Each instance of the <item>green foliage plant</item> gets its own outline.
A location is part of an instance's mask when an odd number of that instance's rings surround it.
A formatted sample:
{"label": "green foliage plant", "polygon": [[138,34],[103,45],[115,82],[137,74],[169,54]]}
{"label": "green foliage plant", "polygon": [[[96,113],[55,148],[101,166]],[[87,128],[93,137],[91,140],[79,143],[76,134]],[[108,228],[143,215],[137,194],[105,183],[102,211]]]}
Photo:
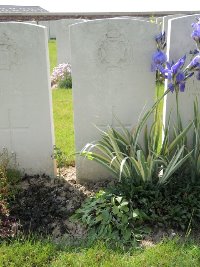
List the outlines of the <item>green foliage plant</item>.
{"label": "green foliage plant", "polygon": [[[121,124],[122,131],[118,131],[112,127],[109,126],[107,132],[103,131],[101,133],[101,140],[94,143],[87,144],[81,151],[80,155],[100,163],[112,172],[119,181],[119,182],[123,179],[130,179],[139,184],[149,182],[161,184],[166,183],[172,176],[186,161],[190,157],[191,152],[184,154],[185,147],[182,143],[182,139],[184,138],[191,127],[192,123],[176,136],[174,140],[170,143],[169,138],[169,124],[165,129],[165,137],[160,149],[159,142],[159,136],[155,126],[156,122],[153,123],[149,132],[147,129],[146,122],[156,109],[157,105],[168,92],[165,93],[139,121],[133,132],[128,130]],[[144,146],[139,142],[140,138],[143,134],[144,131]]]}
{"label": "green foliage plant", "polygon": [[98,239],[105,240],[113,242],[120,242],[123,244],[136,244],[141,238],[143,230],[138,227],[137,230],[134,228],[134,224],[139,218],[141,219],[142,217],[138,210],[133,210],[128,202],[125,197],[109,192],[99,191],[96,195],[86,200],[80,209],[77,210],[75,214],[72,218],[78,220],[82,223],[88,227],[88,235],[94,239]]}
{"label": "green foliage plant", "polygon": [[54,150],[53,157],[56,161],[57,169],[58,167],[59,177],[61,176],[61,170],[65,165],[66,167],[66,164],[67,158],[65,154],[59,147],[55,146],[54,145]]}

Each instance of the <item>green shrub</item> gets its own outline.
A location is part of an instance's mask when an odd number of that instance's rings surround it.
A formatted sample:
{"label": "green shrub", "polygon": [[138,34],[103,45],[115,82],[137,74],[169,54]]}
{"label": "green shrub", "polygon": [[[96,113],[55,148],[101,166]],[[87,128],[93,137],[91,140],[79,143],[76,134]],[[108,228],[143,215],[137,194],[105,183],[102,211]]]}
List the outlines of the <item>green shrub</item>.
{"label": "green shrub", "polygon": [[[120,182],[123,179],[131,179],[133,182],[138,184],[151,182],[160,184],[167,183],[174,173],[179,170],[190,156],[191,152],[186,153],[185,146],[183,141],[187,133],[192,126],[192,122],[184,129],[176,134],[173,140],[170,143],[169,133],[169,122],[164,130],[165,136],[161,145],[159,142],[160,137],[156,127],[156,120],[152,125],[149,132],[147,129],[146,123],[150,116],[152,116],[159,103],[167,92],[153,105],[153,106],[139,121],[133,132],[128,130],[119,122],[121,126],[121,131],[109,126],[107,132],[101,132],[101,140],[86,145],[79,154],[90,160],[93,160],[101,164],[111,171]],[[144,145],[139,142],[142,138],[142,137],[144,131]]]}
{"label": "green shrub", "polygon": [[167,229],[173,229],[177,231],[184,231],[185,235],[192,230],[197,231],[199,226],[200,212],[200,183],[188,184],[188,177],[180,174],[178,178],[177,176],[166,185],[157,185],[150,183],[145,183],[141,185],[133,184],[132,181],[127,179],[123,180],[114,187],[105,192],[101,191],[94,196],[87,199],[73,217],[88,228],[88,235],[94,239],[100,239],[114,241],[124,245],[131,244],[135,244],[147,233],[151,230],[158,228]]}
{"label": "green shrub", "polygon": [[61,79],[58,83],[58,87],[61,88],[67,88],[65,89],[70,88],[72,88],[72,80],[71,76],[69,77],[64,78],[66,79]]}
{"label": "green shrub", "polygon": [[71,218],[78,219],[82,223],[88,227],[89,233],[90,238],[97,239],[101,239],[109,241],[121,242],[123,244],[132,243],[136,243],[141,237],[141,233],[145,231],[134,227],[134,222],[139,219],[141,220],[144,215],[141,211],[141,214],[137,209],[133,210],[130,205],[129,201],[127,201],[125,197],[109,192],[99,191],[96,195],[86,200],[86,201],[79,210],[77,210],[75,215]]}

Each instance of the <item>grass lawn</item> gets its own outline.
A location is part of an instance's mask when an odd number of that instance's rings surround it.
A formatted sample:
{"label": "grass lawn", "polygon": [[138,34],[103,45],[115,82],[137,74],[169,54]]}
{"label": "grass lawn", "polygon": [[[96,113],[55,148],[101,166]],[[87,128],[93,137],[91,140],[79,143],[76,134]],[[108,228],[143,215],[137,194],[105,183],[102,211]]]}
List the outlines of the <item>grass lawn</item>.
{"label": "grass lawn", "polygon": [[[67,165],[74,165],[74,135],[73,114],[72,93],[72,89],[60,89],[60,88],[56,90],[52,90],[53,108],[54,125],[55,135],[55,142],[57,147],[61,149],[62,152],[66,155],[67,159]],[[56,40],[50,40],[49,43],[50,66],[51,73],[53,69],[57,64]]]}
{"label": "grass lawn", "polygon": [[163,266],[169,267],[173,266],[180,267],[200,267],[200,247],[193,242],[182,244],[176,241],[167,241],[146,249],[133,250],[128,252],[121,251],[116,249],[112,250],[101,243],[88,247],[76,247],[65,246],[65,247],[56,245],[50,242],[32,241],[14,241],[10,244],[2,243],[0,247],[0,267],[20,267],[24,266],[28,267],[35,266],[39,267],[43,266],[56,267],[68,266],[79,267],[114,267],[112,266],[121,267],[148,267],[152,266],[157,267]]}
{"label": "grass lawn", "polygon": [[74,157],[73,153],[75,152],[74,149],[74,135],[73,114],[72,93],[71,89],[65,90],[67,89],[59,89],[57,90],[53,90],[52,94],[53,98],[53,112],[54,120],[55,134],[55,138],[56,146],[62,150],[62,152],[64,152],[67,157],[67,164],[69,164],[73,165],[74,163]]}
{"label": "grass lawn", "polygon": [[56,40],[49,40],[49,49],[50,65],[50,72],[51,74],[53,69],[57,64],[57,51]]}

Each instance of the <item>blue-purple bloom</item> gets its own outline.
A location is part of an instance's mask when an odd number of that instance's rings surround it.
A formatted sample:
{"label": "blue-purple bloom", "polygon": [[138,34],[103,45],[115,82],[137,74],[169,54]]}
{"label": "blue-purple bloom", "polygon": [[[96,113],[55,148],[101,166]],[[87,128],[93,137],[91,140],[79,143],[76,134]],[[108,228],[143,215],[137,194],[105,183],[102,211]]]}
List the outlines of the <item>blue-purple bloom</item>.
{"label": "blue-purple bloom", "polygon": [[192,25],[193,29],[193,31],[191,35],[191,37],[195,40],[198,51],[200,51],[200,18],[197,18],[197,23],[193,23]]}
{"label": "blue-purple bloom", "polygon": [[173,83],[169,82],[171,83],[168,83],[168,89],[173,93],[175,88]]}
{"label": "blue-purple bloom", "polygon": [[196,55],[198,56],[195,56],[188,66],[187,68],[191,70],[200,70],[200,54]]}
{"label": "blue-purple bloom", "polygon": [[197,42],[200,42],[200,18],[196,19],[198,20],[197,23],[194,23],[192,24],[193,30],[191,37]]}
{"label": "blue-purple bloom", "polygon": [[155,36],[156,44],[157,42],[157,47],[159,50],[163,50],[164,49],[166,45],[165,36],[165,32],[162,33],[161,31],[161,33]]}
{"label": "blue-purple bloom", "polygon": [[159,69],[164,78],[167,78],[169,83],[168,84],[168,90],[169,88],[172,93],[178,86],[181,92],[183,92],[185,88],[185,82],[186,78],[185,74],[182,70],[182,68],[184,65],[186,58],[186,56],[184,56],[178,60],[175,64],[171,64],[168,62],[166,62],[166,68],[160,67]]}
{"label": "blue-purple bloom", "polygon": [[176,62],[178,63],[176,63],[172,66],[172,70],[174,74],[176,74],[180,68],[181,70],[183,66],[184,66],[186,58],[186,55],[185,55]]}
{"label": "blue-purple bloom", "polygon": [[176,76],[176,81],[179,83],[183,81],[184,81],[185,77],[185,75],[183,71],[179,71]]}
{"label": "blue-purple bloom", "polygon": [[160,50],[156,51],[152,56],[152,60],[151,69],[153,71],[159,70],[160,66],[161,66],[166,62],[167,58],[165,53],[164,53]]}

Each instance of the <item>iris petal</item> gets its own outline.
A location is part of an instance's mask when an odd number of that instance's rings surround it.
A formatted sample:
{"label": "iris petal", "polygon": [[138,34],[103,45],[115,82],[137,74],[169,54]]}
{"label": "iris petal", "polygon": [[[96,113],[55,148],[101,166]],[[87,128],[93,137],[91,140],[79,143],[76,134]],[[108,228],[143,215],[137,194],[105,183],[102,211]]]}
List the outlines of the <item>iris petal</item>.
{"label": "iris petal", "polygon": [[178,72],[176,76],[176,80],[178,83],[184,80],[185,79],[185,75],[184,72],[180,71],[181,72]]}
{"label": "iris petal", "polygon": [[168,84],[168,90],[169,88],[172,93],[174,92],[174,85],[171,83]]}
{"label": "iris petal", "polygon": [[184,64],[186,59],[186,55],[184,56],[177,61],[171,68],[174,74],[176,74],[177,73],[179,69],[181,69]]}
{"label": "iris petal", "polygon": [[185,90],[185,82],[181,82],[179,85],[180,92],[184,92]]}

